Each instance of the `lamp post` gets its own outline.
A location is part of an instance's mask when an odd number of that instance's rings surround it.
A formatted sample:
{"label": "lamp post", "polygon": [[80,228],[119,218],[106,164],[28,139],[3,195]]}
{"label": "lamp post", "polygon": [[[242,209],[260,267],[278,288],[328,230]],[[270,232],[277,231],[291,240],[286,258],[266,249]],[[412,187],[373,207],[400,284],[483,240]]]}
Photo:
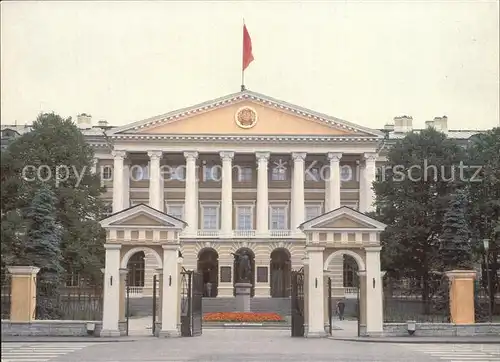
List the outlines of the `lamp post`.
{"label": "lamp post", "polygon": [[489,322],[492,323],[492,313],[491,292],[491,280],[490,276],[489,255],[489,239],[483,239],[483,243],[485,254],[486,267],[487,277],[488,299],[488,304]]}

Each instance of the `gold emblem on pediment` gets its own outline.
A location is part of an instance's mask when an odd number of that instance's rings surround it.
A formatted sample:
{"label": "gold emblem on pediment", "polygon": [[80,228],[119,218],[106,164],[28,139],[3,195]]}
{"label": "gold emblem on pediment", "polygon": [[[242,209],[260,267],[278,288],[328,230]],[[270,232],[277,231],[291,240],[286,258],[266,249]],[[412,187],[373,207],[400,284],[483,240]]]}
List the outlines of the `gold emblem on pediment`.
{"label": "gold emblem on pediment", "polygon": [[239,108],[235,115],[235,121],[237,125],[241,128],[248,129],[254,127],[257,122],[257,112],[252,108],[248,106],[244,106],[244,107]]}

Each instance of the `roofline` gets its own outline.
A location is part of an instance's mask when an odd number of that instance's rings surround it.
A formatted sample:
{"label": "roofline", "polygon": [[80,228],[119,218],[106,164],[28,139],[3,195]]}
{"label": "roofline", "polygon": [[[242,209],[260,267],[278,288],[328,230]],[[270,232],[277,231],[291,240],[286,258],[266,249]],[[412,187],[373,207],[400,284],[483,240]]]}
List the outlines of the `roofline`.
{"label": "roofline", "polygon": [[306,113],[312,116],[339,123],[348,127],[354,128],[377,137],[384,137],[385,133],[379,130],[366,127],[338,118],[308,109],[291,103],[267,96],[263,94],[248,90],[244,90],[197,104],[179,109],[163,114],[141,120],[122,126],[110,129],[110,135],[129,130],[147,123],[152,122],[159,121],[172,116],[188,112],[194,109],[198,109],[209,106],[213,106],[214,104],[227,102],[239,97],[254,97],[263,101],[282,105],[299,112]]}

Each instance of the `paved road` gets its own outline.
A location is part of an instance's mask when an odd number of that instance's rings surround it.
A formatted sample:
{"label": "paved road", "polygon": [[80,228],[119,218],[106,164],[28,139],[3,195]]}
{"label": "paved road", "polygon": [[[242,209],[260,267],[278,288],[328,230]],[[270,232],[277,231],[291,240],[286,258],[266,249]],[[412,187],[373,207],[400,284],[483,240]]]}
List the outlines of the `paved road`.
{"label": "paved road", "polygon": [[483,362],[500,361],[500,345],[410,344],[368,343],[337,341],[329,339],[317,339],[291,338],[288,331],[251,330],[205,330],[203,336],[194,338],[162,339],[151,337],[142,338],[134,342],[96,343],[2,343],[2,362],[128,362],[207,361],[235,362],[242,361],[263,362],[286,361],[312,361],[379,362],[383,361],[396,362]]}
{"label": "paved road", "polygon": [[41,362],[50,361],[59,356],[83,349],[93,344],[94,343],[16,343],[1,343],[1,362]]}

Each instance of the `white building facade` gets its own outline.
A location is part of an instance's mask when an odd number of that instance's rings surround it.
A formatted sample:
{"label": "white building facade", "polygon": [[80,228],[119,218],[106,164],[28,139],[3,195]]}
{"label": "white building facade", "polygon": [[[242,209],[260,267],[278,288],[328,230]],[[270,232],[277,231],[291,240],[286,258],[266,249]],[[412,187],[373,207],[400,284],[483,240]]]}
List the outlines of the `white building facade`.
{"label": "white building facade", "polygon": [[[104,196],[111,206],[112,213],[143,203],[186,222],[187,226],[181,236],[182,251],[185,269],[199,269],[204,275],[206,296],[228,297],[233,295],[234,273],[234,253],[244,249],[253,257],[253,293],[255,297],[285,297],[289,295],[289,270],[300,268],[303,264],[305,236],[297,227],[302,223],[344,205],[365,213],[373,209],[374,193],[370,185],[375,180],[378,155],[385,133],[311,111],[249,91],[244,91],[195,106],[106,131],[106,142],[99,132],[85,134],[96,151],[96,171],[100,172],[108,191]],[[134,294],[151,295],[152,277],[157,267],[155,257],[146,252],[130,259],[129,276]],[[339,257],[329,267],[334,274],[333,289],[338,296],[354,291],[356,286],[354,265]]]}

